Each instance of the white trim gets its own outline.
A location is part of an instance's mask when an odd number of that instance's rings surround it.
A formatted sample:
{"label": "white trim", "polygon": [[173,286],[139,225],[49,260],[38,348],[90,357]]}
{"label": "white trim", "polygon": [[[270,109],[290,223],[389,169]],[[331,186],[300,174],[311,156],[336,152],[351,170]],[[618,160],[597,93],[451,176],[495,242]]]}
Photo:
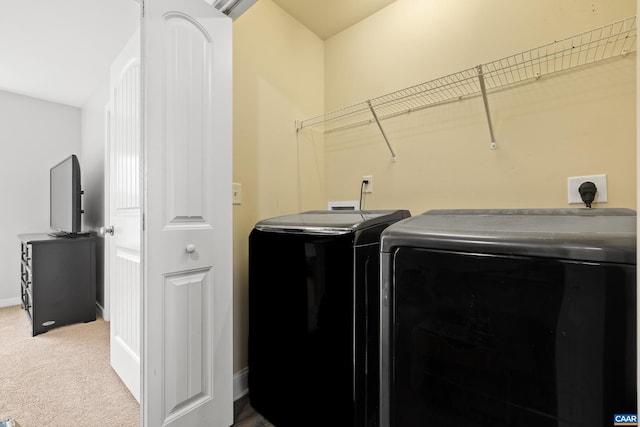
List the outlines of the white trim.
{"label": "white trim", "polygon": [[[110,205],[111,201],[111,182],[111,164],[110,151],[112,134],[111,131],[111,118],[113,111],[112,95],[111,94],[109,100],[104,107],[104,149],[104,188],[103,192],[104,196],[103,205],[104,224],[106,228],[111,226],[111,209]],[[104,235],[103,237],[103,295],[102,316],[105,321],[109,321],[110,317],[111,280],[110,275],[110,245],[111,239]],[[112,90],[110,85],[110,91]]]}
{"label": "white trim", "polygon": [[21,298],[19,297],[13,297],[15,298],[1,299],[0,302],[0,308],[12,306],[21,304]]}
{"label": "white trim", "polygon": [[246,395],[249,391],[248,384],[248,374],[249,370],[247,366],[245,368],[238,372],[234,374],[233,379],[233,399],[234,401],[239,399]]}
{"label": "white trim", "polygon": [[105,319],[105,312],[104,308],[100,303],[96,302],[96,309],[98,314],[102,317],[104,321],[109,321],[108,315]]}

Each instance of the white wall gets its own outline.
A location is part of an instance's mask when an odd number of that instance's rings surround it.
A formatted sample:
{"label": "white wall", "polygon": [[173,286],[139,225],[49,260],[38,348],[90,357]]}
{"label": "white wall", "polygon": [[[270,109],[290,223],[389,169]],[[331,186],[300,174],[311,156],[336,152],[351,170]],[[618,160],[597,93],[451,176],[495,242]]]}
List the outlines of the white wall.
{"label": "white wall", "polygon": [[[83,107],[81,111],[81,164],[83,179],[84,201],[83,230],[97,232],[104,224],[104,173],[105,135],[104,108],[109,96],[109,80],[106,78]],[[97,271],[96,298],[98,304],[104,308],[104,238],[96,234],[96,267]]]}
{"label": "white wall", "polygon": [[72,154],[80,154],[80,110],[76,108],[2,91],[0,91],[0,158],[4,160],[0,173],[0,196],[3,202],[0,225],[0,306],[20,304],[20,294],[19,277],[20,272],[19,255],[19,242],[16,235],[20,233],[49,232],[49,171],[52,166]]}

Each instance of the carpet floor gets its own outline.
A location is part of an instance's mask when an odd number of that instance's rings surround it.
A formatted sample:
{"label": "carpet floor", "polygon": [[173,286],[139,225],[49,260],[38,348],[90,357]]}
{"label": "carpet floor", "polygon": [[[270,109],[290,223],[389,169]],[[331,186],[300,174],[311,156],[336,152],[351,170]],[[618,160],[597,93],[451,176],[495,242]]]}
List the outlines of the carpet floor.
{"label": "carpet floor", "polygon": [[139,426],[139,404],[109,365],[109,324],[100,318],[93,322],[76,324],[53,329],[43,334],[32,337],[29,316],[18,306],[0,308],[0,419],[13,418],[23,427],[58,426],[95,426],[100,425]]}
{"label": "carpet floor", "polygon": [[[19,306],[0,308],[0,420],[11,418],[21,427],[55,427],[59,426],[90,427],[105,425],[122,427],[139,426],[139,404],[109,365],[109,323],[99,317],[93,322],[76,324],[53,329],[32,338],[30,318]],[[250,406],[248,394],[234,402],[234,427],[274,427]]]}

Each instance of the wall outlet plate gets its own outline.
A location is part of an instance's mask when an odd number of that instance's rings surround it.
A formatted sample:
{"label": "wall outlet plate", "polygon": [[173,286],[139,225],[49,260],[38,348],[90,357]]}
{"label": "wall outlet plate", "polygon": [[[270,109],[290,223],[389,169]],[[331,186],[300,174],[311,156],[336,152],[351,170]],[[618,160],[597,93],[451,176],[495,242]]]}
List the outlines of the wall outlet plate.
{"label": "wall outlet plate", "polygon": [[580,204],[584,205],[578,190],[580,185],[584,182],[592,182],[596,185],[597,191],[593,202],[594,204],[601,203],[606,203],[608,198],[607,191],[607,181],[606,174],[601,174],[597,175],[593,175],[571,177],[567,178],[568,204]]}
{"label": "wall outlet plate", "polygon": [[373,179],[372,175],[362,176],[362,182],[367,181],[368,183],[364,185],[363,189],[363,193],[373,193]]}

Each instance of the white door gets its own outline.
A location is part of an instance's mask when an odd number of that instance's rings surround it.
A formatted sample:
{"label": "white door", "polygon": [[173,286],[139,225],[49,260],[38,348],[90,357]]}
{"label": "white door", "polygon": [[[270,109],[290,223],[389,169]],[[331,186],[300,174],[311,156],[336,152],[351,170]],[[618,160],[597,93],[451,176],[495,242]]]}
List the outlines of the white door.
{"label": "white door", "polygon": [[143,206],[143,249],[144,257],[143,288],[143,425],[148,426],[230,426],[233,422],[232,360],[232,279],[231,152],[232,82],[231,19],[203,0],[148,0],[143,2],[142,34],[144,199]]}
{"label": "white door", "polygon": [[140,118],[140,34],[137,30],[111,66],[111,96],[107,111],[107,152],[105,166],[105,180],[108,197],[106,202],[107,222],[114,228],[111,236],[106,235],[107,260],[105,268],[109,292],[110,350],[110,364],[138,401],[140,401],[141,289],[140,219],[141,215],[140,142],[141,129]]}

